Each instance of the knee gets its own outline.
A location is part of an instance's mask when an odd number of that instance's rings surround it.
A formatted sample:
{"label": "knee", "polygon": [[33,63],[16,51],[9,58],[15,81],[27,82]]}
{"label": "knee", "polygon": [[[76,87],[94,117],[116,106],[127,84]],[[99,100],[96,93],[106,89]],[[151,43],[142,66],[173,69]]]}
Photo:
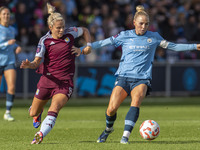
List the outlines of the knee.
{"label": "knee", "polygon": [[111,107],[108,107],[107,111],[107,115],[110,116],[112,116],[116,114],[117,108],[113,106],[109,106]]}
{"label": "knee", "polygon": [[15,85],[8,85],[8,91],[7,89],[8,93],[14,94],[15,92]]}
{"label": "knee", "polygon": [[30,112],[29,111],[29,116],[32,117],[36,116],[35,115],[34,113]]}
{"label": "knee", "polygon": [[32,110],[29,111],[29,116],[32,117],[33,117],[37,116],[36,112],[35,112]]}
{"label": "knee", "polygon": [[132,99],[131,106],[140,107],[140,106],[142,102],[145,97],[146,96],[140,95],[139,95],[132,97]]}

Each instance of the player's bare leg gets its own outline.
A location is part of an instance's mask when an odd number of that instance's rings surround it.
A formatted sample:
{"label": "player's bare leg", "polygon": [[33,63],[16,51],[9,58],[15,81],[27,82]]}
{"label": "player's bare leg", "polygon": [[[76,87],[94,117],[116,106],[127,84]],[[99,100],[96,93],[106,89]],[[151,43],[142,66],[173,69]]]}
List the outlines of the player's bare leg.
{"label": "player's bare leg", "polygon": [[53,96],[50,108],[49,107],[48,113],[46,117],[43,121],[41,125],[40,131],[36,133],[32,142],[30,143],[33,144],[40,144],[45,136],[52,130],[55,124],[57,117],[58,114],[62,107],[67,103],[68,99],[68,97],[66,95],[62,94],[57,94]]}
{"label": "player's bare leg", "polygon": [[113,90],[112,94],[111,95],[108,107],[106,113],[106,128],[99,137],[97,141],[98,143],[102,143],[105,142],[109,134],[112,133],[114,129],[113,128],[114,122],[116,119],[116,113],[121,104],[127,96],[127,94],[125,90],[121,87],[120,86],[116,86]]}
{"label": "player's bare leg", "polygon": [[41,122],[41,117],[43,110],[43,109],[45,105],[48,101],[49,100],[41,100],[35,97],[34,97],[31,107],[29,109],[29,113],[32,118],[33,116],[33,125],[36,129],[37,128],[40,126]]}
{"label": "player's bare leg", "polygon": [[131,106],[126,116],[125,121],[125,125],[123,135],[121,140],[120,143],[125,144],[129,144],[128,140],[132,130],[134,127],[137,120],[139,116],[139,108],[143,100],[146,95],[147,87],[145,84],[141,84],[137,86],[131,91],[131,100],[132,98]]}
{"label": "player's bare leg", "polygon": [[4,71],[4,75],[7,85],[6,103],[6,111],[4,115],[4,120],[10,121],[14,121],[14,117],[12,117],[10,112],[12,108],[15,95],[15,89],[16,77],[16,73],[15,69],[9,69]]}

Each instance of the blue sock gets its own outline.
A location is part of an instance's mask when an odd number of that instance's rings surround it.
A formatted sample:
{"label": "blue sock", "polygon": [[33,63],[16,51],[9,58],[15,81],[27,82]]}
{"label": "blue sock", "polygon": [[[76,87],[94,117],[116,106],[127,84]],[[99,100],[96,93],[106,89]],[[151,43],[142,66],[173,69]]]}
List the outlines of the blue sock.
{"label": "blue sock", "polygon": [[55,124],[56,120],[58,114],[54,112],[50,111],[49,111],[46,117],[43,121],[41,125],[40,131],[43,133],[43,137],[45,137],[53,128]]}
{"label": "blue sock", "polygon": [[126,116],[125,120],[125,124],[123,136],[129,138],[130,134],[132,130],[135,125],[136,121],[138,120],[139,114],[139,108],[137,107],[131,106]]}
{"label": "blue sock", "polygon": [[9,111],[10,111],[13,105],[13,103],[15,95],[12,95],[8,93],[6,95],[6,110]]}
{"label": "blue sock", "polygon": [[113,116],[108,116],[106,113],[106,131],[110,131],[110,130],[113,126],[117,116],[115,112],[115,115]]}

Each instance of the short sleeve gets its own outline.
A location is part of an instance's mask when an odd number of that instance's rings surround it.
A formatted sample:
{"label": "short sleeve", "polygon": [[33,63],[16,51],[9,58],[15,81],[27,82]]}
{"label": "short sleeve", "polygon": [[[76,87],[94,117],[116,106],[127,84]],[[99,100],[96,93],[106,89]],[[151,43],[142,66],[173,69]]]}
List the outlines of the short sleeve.
{"label": "short sleeve", "polygon": [[41,38],[39,42],[37,47],[35,56],[38,57],[43,57],[45,53],[46,49],[44,44],[44,40],[46,39],[42,38]]}
{"label": "short sleeve", "polygon": [[69,34],[73,35],[74,38],[76,38],[82,35],[83,33],[83,29],[80,27],[71,27],[65,30],[65,34],[69,33]]}

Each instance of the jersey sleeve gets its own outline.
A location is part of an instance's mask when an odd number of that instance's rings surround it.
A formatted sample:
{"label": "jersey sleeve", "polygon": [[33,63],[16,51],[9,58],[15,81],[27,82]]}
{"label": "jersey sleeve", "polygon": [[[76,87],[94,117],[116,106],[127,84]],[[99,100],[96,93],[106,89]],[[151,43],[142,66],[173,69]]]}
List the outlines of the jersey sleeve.
{"label": "jersey sleeve", "polygon": [[122,45],[123,41],[124,33],[123,31],[118,34],[111,37],[112,44],[116,47],[120,47],[118,46]]}
{"label": "jersey sleeve", "polygon": [[[97,49],[105,46],[112,45],[112,42],[111,37],[103,40],[102,40],[91,43],[92,50],[93,49]],[[81,48],[80,46],[81,51],[87,46],[82,46]]]}
{"label": "jersey sleeve", "polygon": [[8,47],[13,47],[11,48],[15,50],[19,45],[15,43],[11,45],[8,45],[8,40],[7,42],[1,43],[0,46],[0,50],[7,50]]}
{"label": "jersey sleeve", "polygon": [[5,42],[0,44],[0,50],[5,50],[6,49],[8,45],[8,41]]}
{"label": "jersey sleeve", "polygon": [[92,47],[93,49],[97,49],[105,46],[112,45],[112,39],[110,38],[108,38],[103,40],[97,41],[92,43]]}
{"label": "jersey sleeve", "polygon": [[36,51],[35,57],[42,57],[43,59],[46,49],[44,44],[44,40],[46,40],[41,38],[38,44]]}
{"label": "jersey sleeve", "polygon": [[197,44],[175,44],[177,43],[168,42],[167,50],[168,49],[176,51],[182,51],[193,50],[197,50]]}
{"label": "jersey sleeve", "polygon": [[[192,50],[196,50],[197,48],[197,44],[178,44],[171,42],[168,41],[162,38],[158,33],[157,37],[159,42],[159,46],[165,49],[167,49],[177,51],[183,51]],[[160,36],[160,38],[158,37]]]}
{"label": "jersey sleeve", "polygon": [[70,33],[68,34],[70,34],[75,38],[76,38],[82,35],[83,33],[83,29],[80,27],[71,27],[67,29],[66,28],[64,34]]}
{"label": "jersey sleeve", "polygon": [[[0,50],[7,50],[8,47],[13,46],[14,49],[16,49],[19,45],[15,43],[14,45],[8,45],[8,41],[4,41],[6,42],[0,43]],[[17,33],[16,34],[16,29],[13,27],[9,26],[9,30],[11,30],[12,35],[9,35],[12,37],[9,39],[14,39]]]}

